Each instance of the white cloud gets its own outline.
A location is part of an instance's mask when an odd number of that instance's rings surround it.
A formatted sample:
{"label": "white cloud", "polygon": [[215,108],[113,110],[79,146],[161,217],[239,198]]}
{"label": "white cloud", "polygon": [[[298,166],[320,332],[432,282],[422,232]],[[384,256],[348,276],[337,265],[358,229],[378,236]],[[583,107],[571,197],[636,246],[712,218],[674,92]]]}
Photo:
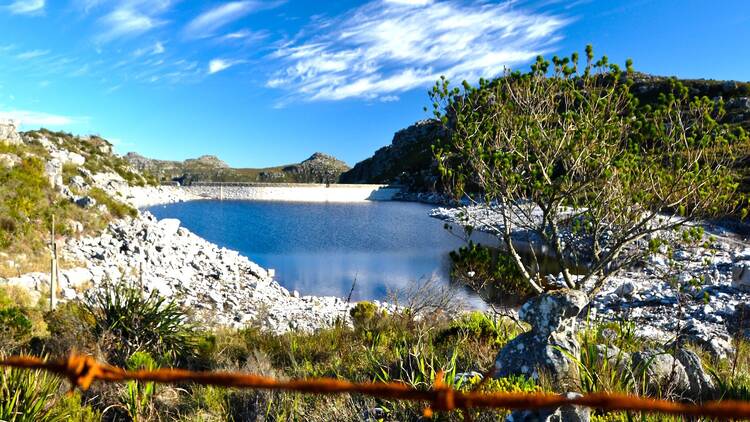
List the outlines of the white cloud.
{"label": "white cloud", "polygon": [[151,46],[137,49],[133,52],[133,56],[138,57],[143,56],[147,54],[153,55],[157,55],[165,53],[166,49],[161,41],[155,43]]}
{"label": "white cloud", "polygon": [[431,4],[434,1],[430,0],[385,0],[385,3],[397,4],[401,5],[410,6],[423,6]]}
{"label": "white cloud", "polygon": [[152,54],[163,54],[166,50],[162,42],[156,42],[153,47]]}
{"label": "white cloud", "polygon": [[100,23],[107,29],[103,33],[99,35],[98,40],[104,42],[119,38],[139,35],[148,31],[162,24],[158,19],[149,16],[129,7],[115,9],[100,19]]}
{"label": "white cloud", "polygon": [[231,42],[235,42],[240,43],[246,45],[257,43],[269,37],[271,33],[265,30],[252,31],[247,29],[243,29],[238,31],[228,33],[220,37],[220,41]]}
{"label": "white cloud", "polygon": [[50,52],[49,50],[40,50],[36,49],[38,50],[33,50],[20,53],[16,55],[16,58],[22,60],[29,60],[40,57],[48,55]]}
{"label": "white cloud", "polygon": [[14,0],[11,4],[7,6],[8,10],[14,14],[37,14],[43,11],[45,4],[45,0]]}
{"label": "white cloud", "polygon": [[208,69],[208,74],[214,74],[220,72],[229,68],[233,66],[245,62],[242,60],[234,60],[218,59],[214,59],[209,62]]}
{"label": "white cloud", "polygon": [[308,100],[339,100],[349,98],[390,99],[400,92],[431,84],[443,74],[455,82],[499,75],[507,67],[523,63],[548,50],[562,36],[558,33],[569,21],[564,17],[521,10],[507,3],[497,4],[477,0],[472,3],[461,0],[374,0],[340,17],[327,20],[303,31],[303,37],[276,50],[271,57],[279,68],[267,78],[267,87],[286,89],[292,97]]}
{"label": "white cloud", "polygon": [[230,33],[227,34],[222,37],[225,39],[243,39],[248,37],[252,35],[252,32],[246,29]]}
{"label": "white cloud", "polygon": [[261,7],[262,3],[254,1],[235,1],[220,5],[205,12],[198,16],[188,23],[184,30],[185,36],[189,38],[204,38],[212,35],[215,31],[224,26],[245,16]]}
{"label": "white cloud", "polygon": [[23,110],[12,110],[8,111],[0,111],[0,119],[13,119],[19,121],[21,125],[30,126],[65,126],[73,124],[86,119],[82,119],[65,116],[33,111]]}
{"label": "white cloud", "polygon": [[100,18],[98,22],[103,31],[97,37],[98,42],[108,42],[119,38],[132,37],[145,33],[165,24],[167,22],[159,17],[164,13],[168,11],[177,0],[82,0],[83,4],[78,5],[86,11],[92,8],[107,4],[114,3],[114,8]]}

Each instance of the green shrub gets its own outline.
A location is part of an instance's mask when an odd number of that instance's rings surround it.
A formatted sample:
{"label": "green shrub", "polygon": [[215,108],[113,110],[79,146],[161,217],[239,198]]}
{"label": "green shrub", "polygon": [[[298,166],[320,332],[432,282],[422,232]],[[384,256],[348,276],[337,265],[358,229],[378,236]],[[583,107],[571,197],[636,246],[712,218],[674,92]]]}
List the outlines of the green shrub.
{"label": "green shrub", "polygon": [[509,255],[469,241],[468,245],[450,253],[451,265],[451,276],[453,280],[468,286],[490,301],[497,299],[506,301],[508,297],[516,298],[520,301],[534,293],[528,286]]}
{"label": "green shrub", "polygon": [[12,340],[17,341],[27,337],[31,332],[32,324],[23,310],[17,307],[12,307],[10,308],[0,309],[0,339]]}
{"label": "green shrub", "polygon": [[383,326],[384,320],[388,317],[385,311],[379,309],[374,303],[364,301],[358,303],[350,310],[350,314],[355,331],[362,332],[371,332],[376,331]]}
{"label": "green shrub", "polygon": [[[125,391],[123,398],[123,404],[129,415],[134,422],[150,420],[155,411],[152,402],[153,397],[156,391],[155,383],[151,382],[127,381]],[[126,368],[131,371],[140,370],[152,370],[157,367],[156,363],[152,357],[147,353],[143,352],[136,352],[126,360]]]}
{"label": "green shrub", "polygon": [[60,379],[45,372],[11,368],[0,369],[0,420],[8,422],[49,422],[64,421],[68,419],[69,415],[54,406],[59,397]]}
{"label": "green shrub", "polygon": [[82,422],[102,422],[102,414],[90,406],[85,404],[84,400],[79,392],[74,392],[67,394],[62,394],[58,399],[52,411],[55,415],[66,416],[69,421]]}
{"label": "green shrub", "polygon": [[131,355],[137,352],[147,352],[162,365],[185,365],[196,356],[196,334],[185,313],[173,302],[161,297],[155,292],[145,296],[140,290],[119,282],[93,291],[87,298],[83,306],[93,320],[93,333],[96,338],[106,337],[109,342],[106,346],[107,358],[111,363],[122,366]]}
{"label": "green shrub", "polygon": [[510,332],[506,326],[492,319],[484,313],[479,311],[472,311],[451,322],[447,328],[440,331],[436,336],[436,342],[442,342],[449,338],[459,335],[467,336],[474,339],[485,339],[495,343],[505,343],[517,333],[516,329]]}
{"label": "green shrub", "polygon": [[66,302],[59,305],[55,310],[45,313],[44,317],[49,335],[44,340],[45,351],[54,357],[61,358],[68,356],[73,351],[94,353],[96,349],[95,345],[96,341],[93,334],[95,322],[93,316],[77,302]]}
{"label": "green shrub", "polygon": [[99,188],[91,188],[88,193],[89,196],[96,200],[98,204],[104,204],[112,216],[116,218],[122,218],[129,217],[133,218],[137,216],[137,210],[134,208],[124,203],[118,201],[114,199]]}

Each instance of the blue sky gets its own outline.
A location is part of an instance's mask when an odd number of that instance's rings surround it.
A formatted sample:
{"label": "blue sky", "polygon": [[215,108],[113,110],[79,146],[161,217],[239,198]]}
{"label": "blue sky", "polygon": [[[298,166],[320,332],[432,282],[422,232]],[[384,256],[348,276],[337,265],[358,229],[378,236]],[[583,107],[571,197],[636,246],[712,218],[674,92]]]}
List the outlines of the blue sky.
{"label": "blue sky", "polygon": [[633,57],[637,71],[691,78],[750,80],[750,0],[640,0],[618,1],[576,0],[479,1],[461,0],[266,0],[220,1],[162,0],[0,0],[0,117],[17,117],[26,130],[42,126],[81,134],[96,133],[114,141],[118,152],[134,151],[161,159],[181,159],[213,153],[234,166],[261,167],[301,161],[316,151],[331,153],[352,165],[390,142],[394,132],[426,116],[427,88],[442,74],[455,81],[498,75],[505,67],[525,69],[536,54],[568,54],[590,43],[617,63]]}

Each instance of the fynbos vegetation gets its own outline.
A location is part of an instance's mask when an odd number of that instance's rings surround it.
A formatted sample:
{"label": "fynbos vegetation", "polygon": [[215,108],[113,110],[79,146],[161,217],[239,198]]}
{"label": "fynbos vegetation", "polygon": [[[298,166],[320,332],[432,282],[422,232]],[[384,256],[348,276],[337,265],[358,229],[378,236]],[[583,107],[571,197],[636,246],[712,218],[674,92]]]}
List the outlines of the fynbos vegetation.
{"label": "fynbos vegetation", "polygon": [[[436,116],[450,131],[450,136],[435,149],[439,167],[454,195],[468,194],[491,209],[500,221],[485,221],[482,228],[493,232],[502,242],[526,283],[537,293],[553,288],[537,269],[537,261],[521,259],[518,231],[523,231],[527,250],[534,254],[550,254],[558,261],[563,277],[564,287],[596,291],[609,275],[643,257],[649,250],[635,243],[698,218],[716,217],[737,210],[742,204],[737,192],[739,178],[731,168],[737,152],[748,145],[744,130],[717,123],[723,112],[722,103],[704,97],[694,98],[677,82],[653,104],[641,106],[629,90],[633,71],[630,61],[624,71],[605,57],[595,61],[590,45],[583,64],[576,53],[569,58],[554,57],[551,63],[539,57],[529,73],[509,72],[499,79],[453,88],[446,79],[439,81],[431,92]],[[585,268],[582,277],[574,277],[574,266]]]}

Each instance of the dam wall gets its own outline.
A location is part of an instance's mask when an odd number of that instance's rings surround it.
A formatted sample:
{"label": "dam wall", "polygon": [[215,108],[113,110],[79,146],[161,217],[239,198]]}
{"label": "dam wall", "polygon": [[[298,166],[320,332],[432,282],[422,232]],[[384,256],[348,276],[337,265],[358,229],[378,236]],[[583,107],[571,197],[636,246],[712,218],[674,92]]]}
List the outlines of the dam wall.
{"label": "dam wall", "polygon": [[230,200],[257,200],[303,202],[351,202],[374,201],[391,201],[403,188],[399,186],[364,184],[300,184],[278,183],[250,183],[244,184],[222,183],[197,183],[180,188],[191,194],[211,199]]}

